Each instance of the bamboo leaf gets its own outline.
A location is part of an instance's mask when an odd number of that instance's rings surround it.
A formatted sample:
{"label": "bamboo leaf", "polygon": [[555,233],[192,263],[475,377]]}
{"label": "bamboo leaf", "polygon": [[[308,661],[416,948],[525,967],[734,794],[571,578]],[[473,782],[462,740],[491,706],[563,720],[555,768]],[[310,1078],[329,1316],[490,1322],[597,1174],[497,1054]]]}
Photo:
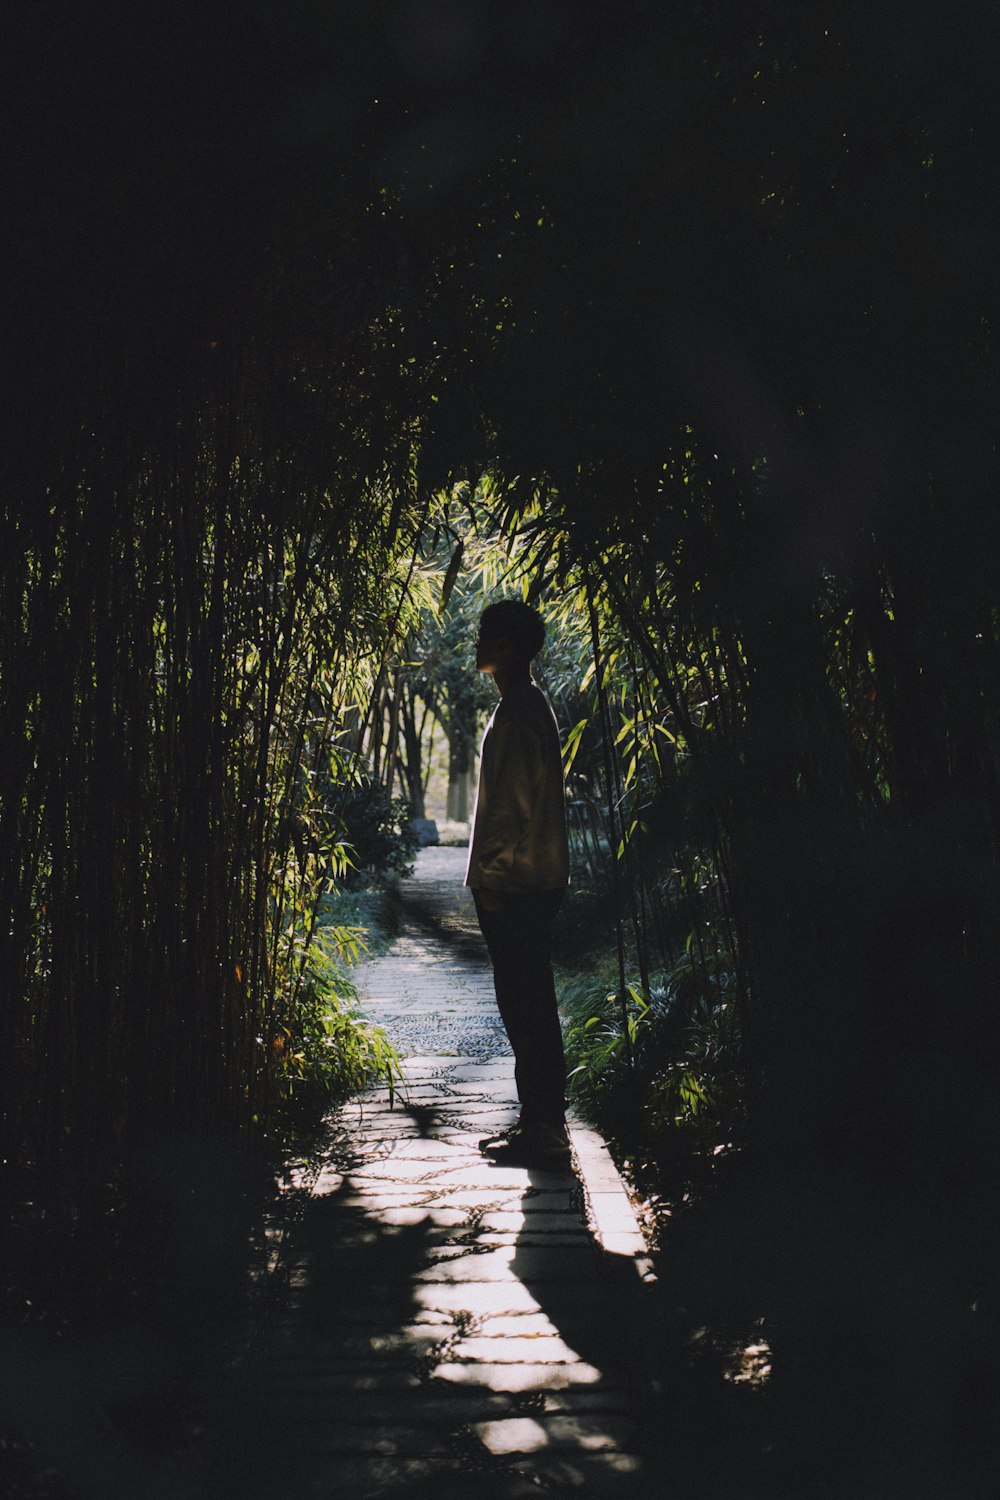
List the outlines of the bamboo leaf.
{"label": "bamboo leaf", "polygon": [[445,614],[456,582],[458,578],[462,565],[465,547],[464,538],[460,538],[453,553],[443,580],[441,594],[441,599],[438,612],[441,617]]}

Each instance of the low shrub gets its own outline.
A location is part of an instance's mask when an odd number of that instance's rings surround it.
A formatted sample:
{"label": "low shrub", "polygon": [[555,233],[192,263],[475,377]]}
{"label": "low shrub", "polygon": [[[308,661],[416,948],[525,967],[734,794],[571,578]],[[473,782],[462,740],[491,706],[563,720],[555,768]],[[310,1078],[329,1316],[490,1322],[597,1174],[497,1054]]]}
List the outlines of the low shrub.
{"label": "low shrub", "polygon": [[390,798],[385,789],[366,775],[361,775],[338,803],[338,818],[343,842],[350,847],[351,867],[344,878],[347,885],[353,889],[391,875],[402,876],[411,872],[418,847],[417,834],[411,826],[411,809],[405,798]]}
{"label": "low shrub", "polygon": [[563,1017],[569,1093],[575,1105],[629,1150],[658,1157],[699,1136],[717,1131],[719,1123],[740,1110],[743,1090],[733,974],[720,962],[696,967],[686,960],[651,977],[647,992],[636,977],[628,978],[625,1013],[620,1000],[617,962],[609,956],[586,975],[561,971],[557,980]]}
{"label": "low shrub", "polygon": [[310,948],[295,1004],[286,1024],[278,1027],[270,1042],[275,1054],[276,1093],[280,1112],[287,1118],[314,1115],[333,1099],[343,1098],[381,1076],[392,1091],[401,1074],[398,1052],[383,1029],[366,1018],[359,1008],[357,990],[346,971],[346,964],[357,960],[367,947],[362,928],[328,925],[319,927]]}

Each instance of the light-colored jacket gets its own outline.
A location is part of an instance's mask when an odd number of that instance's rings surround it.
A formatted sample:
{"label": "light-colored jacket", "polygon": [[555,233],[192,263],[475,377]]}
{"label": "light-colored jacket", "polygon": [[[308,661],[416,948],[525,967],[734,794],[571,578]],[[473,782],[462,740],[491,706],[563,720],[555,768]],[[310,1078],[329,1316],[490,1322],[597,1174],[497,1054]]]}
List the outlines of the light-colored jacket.
{"label": "light-colored jacket", "polygon": [[514,683],[500,700],[486,728],[481,747],[480,771],[465,884],[474,888],[511,892],[561,889],[568,883],[569,867],[562,760],[558,730],[552,710],[540,689],[531,680]]}

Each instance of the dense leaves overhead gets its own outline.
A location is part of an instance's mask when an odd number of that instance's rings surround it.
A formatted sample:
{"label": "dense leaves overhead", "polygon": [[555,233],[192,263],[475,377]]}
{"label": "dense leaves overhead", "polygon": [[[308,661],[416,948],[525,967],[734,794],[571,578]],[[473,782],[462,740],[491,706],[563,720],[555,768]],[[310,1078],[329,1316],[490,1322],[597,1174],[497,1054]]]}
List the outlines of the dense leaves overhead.
{"label": "dense leaves overhead", "polygon": [[[749,458],[777,446],[796,490],[832,449],[866,442],[881,463],[957,388],[956,360],[981,357],[994,211],[983,199],[994,141],[988,54],[974,7],[947,18],[853,5],[694,6],[680,15],[658,6],[480,5],[421,1],[412,5],[244,5],[223,14],[198,6],[34,8],[23,30],[14,115],[23,150],[14,163],[13,225],[23,331],[33,349],[66,350],[65,380],[82,379],[85,346],[112,351],[161,391],[165,358],[187,368],[209,343],[239,337],[267,303],[282,310],[270,337],[299,350],[320,338],[352,379],[381,352],[380,379],[420,378],[422,412],[435,394],[434,432],[453,462],[477,458],[483,419],[510,455],[509,472],[556,470],[563,489],[579,467],[612,469],[614,485],[650,471],[686,424]],[[381,317],[380,351],[344,346]],[[814,421],[806,436],[794,430],[800,408]]]}

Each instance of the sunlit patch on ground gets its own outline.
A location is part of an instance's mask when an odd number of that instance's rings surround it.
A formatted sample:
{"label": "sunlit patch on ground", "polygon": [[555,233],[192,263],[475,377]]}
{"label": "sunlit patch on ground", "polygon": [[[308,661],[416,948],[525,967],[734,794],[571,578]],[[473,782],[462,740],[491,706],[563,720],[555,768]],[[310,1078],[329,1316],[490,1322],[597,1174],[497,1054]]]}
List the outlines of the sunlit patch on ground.
{"label": "sunlit patch on ground", "polygon": [[[289,1186],[303,1206],[305,1234],[288,1267],[288,1318],[282,1347],[270,1362],[266,1400],[316,1483],[337,1494],[405,1494],[409,1485],[451,1481],[468,1463],[515,1488],[625,1493],[642,1468],[631,1396],[643,1383],[645,1246],[617,1171],[597,1133],[574,1126],[575,1169],[545,1170],[493,1165],[478,1149],[478,1140],[515,1118],[512,1059],[497,1048],[495,1003],[486,962],[467,947],[448,949],[449,911],[464,945],[470,933],[460,890],[462,850],[425,850],[415,883],[419,916],[392,951],[362,971],[361,986],[370,1015],[395,1035],[397,1020],[405,1037],[404,1077],[393,1097],[382,1087],[345,1106],[331,1123],[329,1146],[290,1175]],[[440,1055],[446,1028],[462,1055]]]}
{"label": "sunlit patch on ground", "polygon": [[735,1384],[744,1384],[754,1386],[764,1385],[771,1373],[771,1349],[765,1339],[750,1343],[738,1350],[733,1357],[725,1373],[725,1378]]}

